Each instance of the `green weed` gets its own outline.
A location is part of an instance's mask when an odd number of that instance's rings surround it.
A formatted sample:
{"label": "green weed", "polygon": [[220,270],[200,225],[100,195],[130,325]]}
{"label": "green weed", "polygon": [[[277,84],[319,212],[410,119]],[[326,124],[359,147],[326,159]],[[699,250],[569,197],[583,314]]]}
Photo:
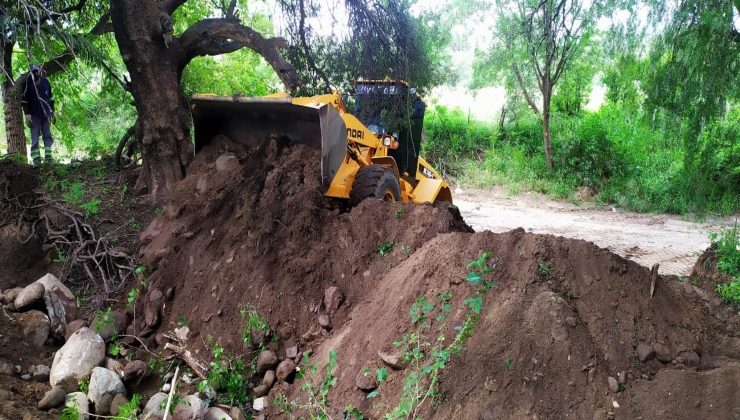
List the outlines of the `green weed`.
{"label": "green weed", "polygon": [[537,271],[539,275],[541,278],[546,279],[550,277],[552,273],[552,269],[551,268],[546,262],[542,261],[538,261],[538,266]]}
{"label": "green weed", "polygon": [[725,302],[731,303],[740,304],[740,236],[736,225],[731,229],[726,229],[718,233],[713,233],[709,239],[716,243],[718,256],[717,265],[718,270],[730,277],[730,282],[716,285],[716,291]]}
{"label": "green weed", "polygon": [[[244,344],[249,345],[252,343],[252,335],[256,332],[260,331],[265,335],[269,330],[269,325],[265,319],[260,315],[252,305],[240,305],[240,315],[243,321],[247,321],[243,324],[242,331],[242,339]],[[260,351],[264,345],[264,344],[260,342]]]}
{"label": "green weed", "polygon": [[378,254],[382,257],[391,253],[394,248],[396,244],[396,241],[384,241],[384,242],[378,245]]}
{"label": "green weed", "polygon": [[119,405],[119,412],[115,419],[118,420],[137,420],[139,413],[139,407],[141,403],[142,399],[141,395],[135,393],[131,398],[129,402],[125,404]]}
{"label": "green weed", "polygon": [[84,195],[85,186],[83,182],[79,181],[69,184],[65,191],[62,195],[62,200],[71,205],[77,205],[81,203],[83,199]]}
{"label": "green weed", "polygon": [[90,201],[80,205],[80,207],[84,212],[86,217],[94,216],[100,213],[100,208],[101,200],[94,196]]}
{"label": "green weed", "polygon": [[399,207],[396,211],[395,216],[397,220],[402,220],[403,217],[405,213],[405,209],[403,207]]}

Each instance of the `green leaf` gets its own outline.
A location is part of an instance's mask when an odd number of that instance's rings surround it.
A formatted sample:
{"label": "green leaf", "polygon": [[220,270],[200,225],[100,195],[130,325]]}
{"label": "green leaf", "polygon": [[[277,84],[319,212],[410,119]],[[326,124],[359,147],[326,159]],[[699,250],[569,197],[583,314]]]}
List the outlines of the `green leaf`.
{"label": "green leaf", "polygon": [[469,272],[467,275],[467,279],[471,284],[476,285],[479,283],[482,278],[481,274],[477,272],[473,271],[474,272]]}
{"label": "green leaf", "polygon": [[379,368],[376,373],[376,379],[378,383],[380,383],[386,381],[388,377],[388,373],[387,368]]}
{"label": "green leaf", "polygon": [[475,313],[478,314],[481,312],[482,308],[483,300],[482,296],[475,296],[477,297],[473,297],[465,299],[465,305],[471,310]]}
{"label": "green leaf", "polygon": [[377,397],[378,395],[378,390],[376,389],[367,394],[367,399],[371,399]]}

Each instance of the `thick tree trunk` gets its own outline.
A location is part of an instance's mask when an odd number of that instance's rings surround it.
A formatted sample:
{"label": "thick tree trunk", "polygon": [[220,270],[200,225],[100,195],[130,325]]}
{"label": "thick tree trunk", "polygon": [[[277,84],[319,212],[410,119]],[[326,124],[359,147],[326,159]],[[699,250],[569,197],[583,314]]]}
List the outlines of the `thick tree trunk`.
{"label": "thick tree trunk", "polygon": [[131,78],[131,90],[135,100],[139,121],[137,136],[142,139],[143,166],[139,181],[146,184],[153,204],[161,204],[169,200],[175,184],[183,178],[186,165],[192,157],[193,149],[189,135],[190,120],[188,107],[181,94],[180,79],[186,56],[178,41],[166,45],[161,20],[162,13],[154,1],[111,0],[111,18],[117,42]]}
{"label": "thick tree trunk", "polygon": [[553,151],[551,139],[550,124],[550,105],[552,93],[552,87],[549,78],[545,77],[542,84],[543,88],[542,90],[543,95],[542,118],[543,130],[544,150],[546,162],[548,169],[553,169],[553,164],[552,160],[553,156]]}
{"label": "thick tree trunk", "polygon": [[0,63],[3,67],[0,73],[3,77],[2,88],[2,93],[4,105],[4,118],[6,130],[6,137],[8,144],[8,155],[19,154],[25,157],[27,156],[24,123],[22,108],[20,97],[20,86],[14,83],[12,77],[12,56],[13,42],[2,42],[2,59]]}

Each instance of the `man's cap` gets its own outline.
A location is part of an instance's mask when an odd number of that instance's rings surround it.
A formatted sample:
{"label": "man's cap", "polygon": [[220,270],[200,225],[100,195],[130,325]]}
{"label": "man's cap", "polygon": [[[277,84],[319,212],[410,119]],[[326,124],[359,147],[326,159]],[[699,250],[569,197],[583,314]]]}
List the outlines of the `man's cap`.
{"label": "man's cap", "polygon": [[30,69],[31,72],[40,71],[41,69],[40,65],[36,64],[31,64]]}

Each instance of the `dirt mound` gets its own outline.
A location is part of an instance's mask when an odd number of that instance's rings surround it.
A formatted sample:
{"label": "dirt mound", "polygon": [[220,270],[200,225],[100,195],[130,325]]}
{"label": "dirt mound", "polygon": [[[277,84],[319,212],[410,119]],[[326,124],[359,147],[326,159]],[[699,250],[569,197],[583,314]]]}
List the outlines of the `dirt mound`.
{"label": "dirt mound", "polygon": [[[683,418],[733,418],[739,409],[740,345],[738,317],[670,277],[659,278],[655,295],[651,299],[649,270],[587,242],[515,231],[502,234],[470,232],[454,206],[406,205],[367,201],[346,213],[320,193],[318,151],[301,146],[285,146],[274,140],[255,150],[232,150],[224,139],[213,142],[197,156],[171,202],[142,235],[142,258],[155,270],[149,278],[147,298],[139,300],[137,330],[153,349],[160,333],[187,323],[193,336],[187,345],[199,358],[209,358],[204,348],[209,335],[233,354],[243,354],[241,305],[251,305],[266,317],[277,338],[269,345],[281,357],[292,345],[312,354],[312,361],[322,367],[332,349],[337,351],[336,385],[330,390],[328,411],[337,419],[349,403],[362,410],[367,418],[377,418],[394,409],[409,391],[413,367],[391,372],[373,400],[357,387],[358,379],[383,365],[377,353],[398,351],[392,343],[421,337],[419,366],[428,366],[445,355],[431,351],[434,342],[450,343],[465,330],[464,346],[447,354],[434,393],[427,395],[418,414],[425,418],[646,418],[663,416]],[[343,295],[338,312],[330,314],[333,328],[320,329],[318,317],[326,311],[325,289],[336,285]],[[307,397],[299,385],[278,385],[269,393],[269,402],[282,393],[290,400]],[[469,281],[470,263],[488,252],[482,280]],[[429,305],[447,315],[413,323],[409,314],[429,309]],[[608,377],[624,379],[611,392]],[[281,407],[271,407],[269,415],[286,416]],[[647,349],[648,359],[640,362],[637,349]],[[425,295],[427,305],[415,305]]]}

